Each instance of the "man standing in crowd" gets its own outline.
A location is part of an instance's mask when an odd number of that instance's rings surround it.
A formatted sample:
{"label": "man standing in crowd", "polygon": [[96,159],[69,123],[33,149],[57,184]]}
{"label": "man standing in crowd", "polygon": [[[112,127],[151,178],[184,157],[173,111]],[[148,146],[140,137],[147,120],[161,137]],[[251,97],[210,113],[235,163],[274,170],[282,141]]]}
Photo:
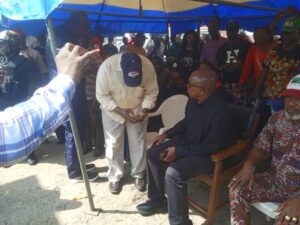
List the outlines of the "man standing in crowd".
{"label": "man standing in crowd", "polygon": [[[57,46],[59,47],[63,46],[67,42],[79,45],[83,47],[88,48],[89,42],[88,35],[89,27],[90,23],[88,17],[84,13],[80,12],[74,12],[66,22],[60,27],[55,32],[56,36]],[[81,171],[78,158],[73,134],[71,128],[70,122],[66,121],[64,124],[65,128],[65,140],[67,167],[69,179],[74,182],[83,182]],[[72,102],[73,109],[81,142],[83,143],[85,131],[88,115],[88,110],[86,97],[85,90],[85,81],[84,79],[76,86],[76,90]],[[52,54],[50,50],[50,46],[48,41],[47,52],[47,57],[50,75],[52,77],[56,77],[56,68]],[[87,164],[88,177],[90,181],[95,181],[98,177],[98,173],[91,171],[95,168],[95,164]]]}
{"label": "man standing in crowd", "polygon": [[113,37],[109,37],[108,39],[108,43],[103,46],[104,52],[105,50],[106,57],[109,57],[113,55],[118,53],[118,49],[117,48],[114,44],[114,39]]}
{"label": "man standing in crowd", "polygon": [[132,165],[131,174],[135,179],[135,186],[140,191],[145,191],[145,179],[144,181],[146,162],[146,144],[145,137],[148,118],[147,111],[154,107],[158,92],[158,88],[155,71],[151,62],[146,58],[140,55],[133,53],[127,52],[112,56],[104,61],[100,67],[98,72],[96,84],[96,97],[101,106],[103,126],[105,134],[106,153],[106,157],[109,169],[108,174],[110,192],[117,195],[121,190],[121,185],[120,183],[124,173],[124,131],[126,127]]}
{"label": "man standing in crowd", "polygon": [[[75,90],[75,85],[80,82],[84,74],[82,72],[86,65],[93,55],[98,54],[96,50],[84,54],[80,54],[79,46],[74,46],[69,43],[64,46],[56,57],[57,75],[49,84],[44,87],[37,90],[33,96],[27,101],[8,108],[0,112],[0,167],[5,166],[9,166],[20,161],[36,149],[40,143],[64,121],[70,110],[70,103]],[[0,68],[0,85],[2,85],[6,75],[6,71]]]}
{"label": "man standing in crowd", "polygon": [[218,49],[226,42],[226,39],[222,37],[221,37],[219,29],[219,21],[216,19],[208,22],[208,30],[210,38],[204,45],[202,49],[200,60],[200,64],[203,61],[207,61],[211,63],[214,67],[214,69],[218,69],[218,66],[216,62],[216,57]]}
{"label": "man standing in crowd", "polygon": [[[195,70],[189,78],[188,89],[188,93],[190,97],[186,107],[185,118],[163,134],[156,137],[152,147],[147,152],[148,192],[149,200],[145,203],[138,205],[137,209],[141,214],[148,215],[168,206],[169,221],[171,225],[191,225],[193,221],[189,220],[188,210],[187,187],[187,181],[201,172],[211,172],[213,167],[213,163],[210,158],[211,154],[230,146],[232,142],[231,131],[232,126],[226,106],[226,103],[215,93],[216,74],[211,70]],[[165,173],[164,171],[165,163],[170,163]],[[164,142],[168,138],[172,140]],[[165,189],[167,197],[165,197]]]}
{"label": "man standing in crowd", "polygon": [[256,89],[256,94],[258,95],[258,90],[263,89],[262,98],[262,106],[260,109],[261,116],[262,121],[262,125],[265,125],[270,115],[275,112],[283,109],[284,103],[282,96],[282,92],[285,88],[290,79],[295,75],[294,73],[300,64],[300,47],[299,43],[300,37],[300,18],[293,16],[287,19],[284,23],[281,30],[281,43],[271,49],[263,65],[263,67]]}
{"label": "man standing in crowd", "polygon": [[122,40],[123,44],[120,48],[120,52],[125,52],[123,51],[127,48],[128,42],[128,38],[125,36],[123,36]]}
{"label": "man standing in crowd", "polygon": [[[267,202],[269,201],[282,202],[281,206],[276,211],[280,213],[275,224],[299,224],[300,216],[300,153],[299,149],[300,143],[300,75],[298,75],[289,82],[286,89],[282,94],[285,98],[284,110],[277,113],[272,116],[267,124],[259,135],[243,167],[232,179],[229,185],[230,190],[231,222],[232,225],[250,225],[250,214],[251,204],[257,202]],[[271,155],[271,167],[265,172],[254,174],[254,169],[256,164],[264,160]]]}
{"label": "man standing in crowd", "polygon": [[180,53],[181,43],[181,39],[179,34],[175,34],[177,35],[172,35],[171,38],[171,45],[168,51],[168,57],[175,57],[173,58],[178,59]]}
{"label": "man standing in crowd", "polygon": [[232,21],[227,24],[226,32],[227,30],[228,41],[218,49],[216,58],[219,68],[221,71],[221,78],[223,86],[225,90],[224,97],[228,102],[241,104],[244,99],[235,99],[234,92],[237,88],[240,77],[245,60],[247,52],[251,44],[238,36],[239,30],[239,25],[236,21]]}

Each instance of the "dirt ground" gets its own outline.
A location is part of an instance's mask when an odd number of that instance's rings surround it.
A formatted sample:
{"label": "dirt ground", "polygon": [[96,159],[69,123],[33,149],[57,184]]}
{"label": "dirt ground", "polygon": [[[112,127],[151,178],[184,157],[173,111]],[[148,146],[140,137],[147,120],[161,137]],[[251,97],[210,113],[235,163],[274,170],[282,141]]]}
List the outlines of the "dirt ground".
{"label": "dirt ground", "polygon": [[[101,179],[95,183],[91,183],[91,189],[94,196],[95,207],[103,210],[99,213],[90,211],[86,195],[84,183],[74,184],[68,181],[65,163],[65,154],[63,145],[56,145],[55,135],[50,138],[50,143],[41,145],[36,152],[40,162],[35,166],[30,166],[25,162],[20,163],[9,168],[0,168],[0,225],[108,225],[138,225],[142,224],[147,225],[168,225],[168,217],[166,213],[161,213],[149,216],[141,216],[135,209],[136,205],[146,200],[147,196],[146,192],[142,193],[136,190],[133,183],[133,179],[128,176],[130,164],[126,164],[126,168],[127,174],[123,182],[123,187],[122,192],[118,195],[111,195],[108,189],[108,181],[106,177],[107,167],[104,157],[96,159],[90,153],[85,156],[87,162],[92,162],[96,164]],[[192,181],[189,183],[189,193],[205,204],[208,198],[208,189],[205,185],[201,186]],[[229,211],[228,205],[218,212],[214,224],[223,225],[230,224]],[[272,224],[272,222],[267,222],[265,216],[253,208],[252,218],[253,224],[258,225]],[[205,223],[205,219],[201,214],[190,208],[190,217],[195,225],[197,225]],[[227,195],[226,188],[222,188],[222,198],[225,199]]]}

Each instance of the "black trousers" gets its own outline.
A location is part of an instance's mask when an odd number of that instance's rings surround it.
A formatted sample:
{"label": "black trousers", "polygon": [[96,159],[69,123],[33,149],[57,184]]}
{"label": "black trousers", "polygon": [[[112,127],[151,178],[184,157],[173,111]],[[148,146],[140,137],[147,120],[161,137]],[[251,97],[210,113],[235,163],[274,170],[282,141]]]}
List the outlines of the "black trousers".
{"label": "black trousers", "polygon": [[[177,159],[168,166],[165,173],[164,167],[167,165],[159,159],[160,152],[165,151],[169,147],[173,146],[178,143],[180,143],[180,138],[175,138],[156,146],[153,146],[147,150],[147,159],[148,181],[148,196],[150,200],[162,198],[165,194],[165,189],[168,199],[168,207],[169,221],[171,225],[184,225],[189,224],[188,205],[187,180],[197,175],[201,172],[212,172],[213,164],[209,157],[191,156],[182,157]],[[164,188],[164,183],[166,184],[166,188]]]}

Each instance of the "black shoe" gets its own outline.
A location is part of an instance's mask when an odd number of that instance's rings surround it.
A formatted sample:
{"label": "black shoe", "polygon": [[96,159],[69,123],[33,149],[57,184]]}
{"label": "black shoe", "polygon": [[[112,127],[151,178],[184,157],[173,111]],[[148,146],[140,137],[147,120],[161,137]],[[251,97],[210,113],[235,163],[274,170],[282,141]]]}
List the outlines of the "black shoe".
{"label": "black shoe", "polygon": [[87,172],[95,170],[96,168],[95,164],[91,163],[92,164],[86,164],[86,170]]}
{"label": "black shoe", "polygon": [[38,162],[37,158],[36,158],[35,154],[32,154],[28,156],[27,161],[30,166],[36,165]]}
{"label": "black shoe", "polygon": [[109,182],[109,191],[113,194],[119,194],[121,192],[121,188],[120,181],[116,181],[118,182]]}
{"label": "black shoe", "polygon": [[140,204],[136,207],[138,212],[142,214],[143,215],[150,215],[158,211],[167,211],[167,199],[165,198],[162,198],[154,200],[149,200],[144,203]]}
{"label": "black shoe", "polygon": [[146,183],[144,178],[135,178],[135,186],[137,190],[142,192],[146,190]]}
{"label": "black shoe", "polygon": [[[93,172],[89,171],[91,172],[87,172],[89,182],[90,181],[91,182],[96,181],[99,177],[97,172]],[[82,175],[75,177],[69,177],[70,181],[73,183],[80,183],[84,182]]]}

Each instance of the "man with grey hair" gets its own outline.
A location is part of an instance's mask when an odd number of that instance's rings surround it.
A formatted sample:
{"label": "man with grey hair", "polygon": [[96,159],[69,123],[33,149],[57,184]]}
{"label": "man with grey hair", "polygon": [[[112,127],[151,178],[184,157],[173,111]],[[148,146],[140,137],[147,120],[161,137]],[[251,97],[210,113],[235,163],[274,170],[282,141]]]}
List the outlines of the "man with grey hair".
{"label": "man with grey hair", "polygon": [[[189,79],[188,86],[188,94],[190,98],[187,104],[185,114],[185,118],[163,134],[157,136],[151,148],[147,152],[148,186],[148,194],[149,200],[145,203],[138,205],[137,209],[141,214],[148,215],[153,213],[163,208],[168,204],[169,221],[171,225],[180,224],[193,224],[188,215],[187,184],[187,180],[195,176],[201,172],[208,172],[212,171],[213,163],[210,159],[210,155],[231,145],[231,126],[225,102],[216,94],[215,90],[216,74],[211,70],[198,70],[193,72]],[[170,164],[164,175],[164,167],[165,163],[170,163]],[[167,199],[165,196],[164,184],[164,176],[165,178]],[[163,142],[169,137],[169,141]]]}
{"label": "man with grey hair", "polygon": [[[299,224],[300,218],[300,153],[299,149],[300,143],[300,74],[290,80],[285,90],[281,93],[285,98],[284,110],[279,111],[271,116],[268,122],[255,141],[251,150],[242,168],[232,179],[229,185],[230,191],[231,225],[245,224],[246,225],[251,224],[250,217],[250,212],[252,203],[259,202],[269,202],[267,201],[281,202],[280,207],[276,210],[279,214],[276,219],[276,224]],[[259,173],[255,173],[255,166],[262,161],[271,156],[271,166],[266,171]]]}

